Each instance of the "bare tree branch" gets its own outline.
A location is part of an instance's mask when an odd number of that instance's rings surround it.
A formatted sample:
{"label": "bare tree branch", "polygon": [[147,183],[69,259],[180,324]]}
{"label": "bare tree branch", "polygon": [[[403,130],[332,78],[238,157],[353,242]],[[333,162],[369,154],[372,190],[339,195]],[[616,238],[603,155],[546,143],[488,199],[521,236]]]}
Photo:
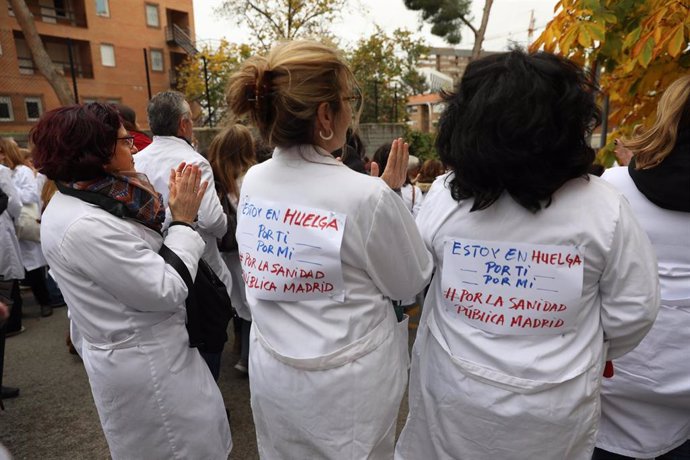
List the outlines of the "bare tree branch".
{"label": "bare tree branch", "polygon": [[476,59],[480,57],[482,45],[483,43],[488,23],[490,12],[492,6],[493,0],[485,0],[481,23],[479,30],[475,34],[475,39],[472,54],[472,58]]}
{"label": "bare tree branch", "polygon": [[271,14],[264,10],[259,7],[249,0],[245,0],[247,6],[251,8],[266,19],[267,22],[271,24],[276,31],[282,32],[280,24],[276,22],[273,18]]}
{"label": "bare tree branch", "polygon": [[9,0],[17,20],[31,53],[33,60],[39,71],[46,79],[54,91],[58,99],[62,105],[68,105],[75,102],[72,92],[64,76],[57,72],[56,68],[48,54],[37,31],[33,16],[24,0]]}
{"label": "bare tree branch", "polygon": [[478,32],[478,31],[469,21],[465,16],[461,16],[457,19],[460,19],[473,33],[475,37],[475,42]]}

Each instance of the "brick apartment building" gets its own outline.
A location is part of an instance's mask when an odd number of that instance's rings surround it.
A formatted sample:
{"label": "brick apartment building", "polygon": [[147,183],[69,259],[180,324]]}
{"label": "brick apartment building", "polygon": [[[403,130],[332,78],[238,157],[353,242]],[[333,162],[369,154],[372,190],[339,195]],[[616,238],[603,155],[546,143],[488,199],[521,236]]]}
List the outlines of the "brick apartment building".
{"label": "brick apartment building", "polygon": [[413,95],[408,98],[406,107],[408,118],[407,123],[411,130],[429,133],[436,132],[436,128],[441,114],[444,110],[445,106],[439,93],[433,93],[429,94]]}
{"label": "brick apartment building", "polygon": [[[440,89],[449,90],[458,83],[471,60],[472,50],[437,47],[432,47],[427,54],[421,57],[418,64],[419,69],[432,69],[431,81],[427,77],[433,92],[429,94],[413,95],[409,97],[406,106],[409,121],[408,126],[414,130],[424,132],[435,132],[437,124],[444,107],[440,94],[436,92]],[[449,88],[446,82],[441,81],[434,83],[434,72],[450,77],[453,81]],[[481,56],[494,53],[482,51]]]}
{"label": "brick apartment building", "polygon": [[[122,103],[130,106],[137,112],[139,125],[146,126],[146,106],[148,101],[147,62],[151,94],[168,89],[176,84],[175,69],[190,53],[195,52],[193,45],[193,9],[191,0],[26,0],[46,49],[54,64],[73,88],[73,68],[80,103],[97,101]],[[0,1],[0,133],[26,133],[44,112],[60,105],[51,87],[35,66],[27,44],[8,1]],[[72,53],[72,65],[70,65],[70,46]]]}
{"label": "brick apartment building", "polygon": [[472,50],[438,47],[430,47],[428,53],[420,58],[418,66],[422,68],[430,68],[447,75],[451,77],[455,84],[460,79],[471,59]]}

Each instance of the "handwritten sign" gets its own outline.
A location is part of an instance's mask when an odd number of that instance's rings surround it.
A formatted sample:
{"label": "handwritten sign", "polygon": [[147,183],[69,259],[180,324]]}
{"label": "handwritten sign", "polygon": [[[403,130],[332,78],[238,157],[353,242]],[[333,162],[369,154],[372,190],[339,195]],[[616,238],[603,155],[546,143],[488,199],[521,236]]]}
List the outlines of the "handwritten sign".
{"label": "handwritten sign", "polygon": [[449,238],[444,242],[444,257],[442,277],[443,301],[446,313],[460,319],[477,328],[498,334],[517,335],[539,335],[560,334],[573,330],[578,313],[583,281],[583,256],[578,247],[472,240]]}
{"label": "handwritten sign", "polygon": [[248,295],[265,300],[297,301],[329,298],[338,301],[344,301],[344,288],[340,252],[347,215],[326,210],[297,206],[246,197],[239,203],[237,237],[244,280]]}

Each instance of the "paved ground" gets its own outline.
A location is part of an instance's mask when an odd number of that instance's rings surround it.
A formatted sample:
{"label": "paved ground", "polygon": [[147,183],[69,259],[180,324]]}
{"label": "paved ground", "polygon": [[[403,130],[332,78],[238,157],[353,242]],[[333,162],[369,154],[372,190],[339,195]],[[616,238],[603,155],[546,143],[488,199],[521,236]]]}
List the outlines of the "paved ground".
{"label": "paved ground", "polygon": [[[109,455],[83,366],[79,358],[68,353],[65,341],[68,324],[65,308],[56,309],[52,317],[40,318],[39,311],[30,294],[24,294],[24,333],[8,339],[6,344],[4,384],[21,388],[20,398],[5,401],[5,411],[0,413],[0,442],[5,445],[16,459],[108,459]],[[258,459],[254,429],[249,401],[249,384],[247,378],[232,368],[239,358],[226,350],[224,354],[219,384],[227,406],[231,412],[234,447],[230,459]],[[405,396],[400,412],[398,427],[399,432],[407,413],[407,400]]]}

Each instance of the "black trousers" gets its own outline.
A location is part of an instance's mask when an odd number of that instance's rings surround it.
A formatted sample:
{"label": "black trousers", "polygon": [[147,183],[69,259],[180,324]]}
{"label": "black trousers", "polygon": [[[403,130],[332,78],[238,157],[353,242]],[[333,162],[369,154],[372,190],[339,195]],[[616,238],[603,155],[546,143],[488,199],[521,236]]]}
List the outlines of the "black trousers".
{"label": "black trousers", "polygon": [[[12,300],[12,292],[14,287],[18,290],[18,283],[15,279],[11,281],[3,281],[0,285],[0,301],[6,304],[11,308]],[[6,336],[7,322],[3,321],[0,325],[0,386],[2,388],[4,367],[4,357]]]}
{"label": "black trousers", "polygon": [[20,330],[22,326],[22,309],[23,305],[18,280],[11,280],[12,285],[8,296],[12,304],[11,308],[10,315],[5,326],[5,332],[16,332]]}
{"label": "black trousers", "polygon": [[[656,457],[656,460],[690,460],[690,440],[680,446],[660,456]],[[634,458],[612,453],[598,448],[595,448],[592,458],[592,460],[634,460]]]}
{"label": "black trousers", "polygon": [[47,275],[46,271],[47,265],[30,271],[26,271],[25,278],[26,282],[30,287],[38,303],[42,306],[46,306],[51,304],[50,294],[48,290],[46,277]]}

